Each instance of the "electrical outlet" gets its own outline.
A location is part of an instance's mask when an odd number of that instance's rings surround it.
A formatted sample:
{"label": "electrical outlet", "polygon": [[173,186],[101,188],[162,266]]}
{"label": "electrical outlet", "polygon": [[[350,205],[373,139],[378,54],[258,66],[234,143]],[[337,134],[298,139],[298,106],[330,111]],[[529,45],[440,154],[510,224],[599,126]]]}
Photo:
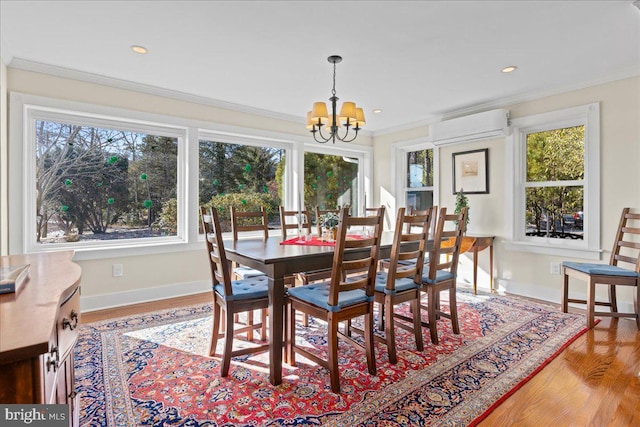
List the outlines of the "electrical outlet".
{"label": "electrical outlet", "polygon": [[123,276],[123,264],[113,264],[112,267],[112,276],[115,277],[119,277]]}
{"label": "electrical outlet", "polygon": [[551,262],[550,265],[550,273],[553,275],[559,275],[561,274],[561,270],[560,263],[558,262]]}

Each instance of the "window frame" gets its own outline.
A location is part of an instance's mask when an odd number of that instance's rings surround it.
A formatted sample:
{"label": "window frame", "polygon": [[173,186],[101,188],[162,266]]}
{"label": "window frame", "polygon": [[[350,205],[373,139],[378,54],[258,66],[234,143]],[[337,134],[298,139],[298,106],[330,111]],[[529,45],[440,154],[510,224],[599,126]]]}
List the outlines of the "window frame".
{"label": "window frame", "polygon": [[[188,250],[200,250],[203,237],[198,233],[199,217],[199,139],[214,139],[221,142],[286,149],[287,163],[285,171],[291,178],[286,181],[284,205],[289,209],[297,208],[301,186],[303,181],[304,150],[357,157],[363,166],[359,170],[359,197],[372,194],[372,147],[363,145],[338,143],[326,147],[310,142],[306,135],[296,135],[207,121],[125,109],[121,108],[21,93],[10,92],[9,139],[9,179],[11,183],[8,196],[9,230],[9,254],[50,252],[64,250],[75,250],[74,260],[85,260],[157,254]],[[125,126],[124,130],[138,130],[153,133],[158,129],[180,133],[182,139],[178,142],[178,235],[157,238],[129,239],[96,242],[91,244],[74,242],[51,245],[38,245],[35,241],[35,195],[29,202],[29,188],[35,191],[35,138],[29,124],[34,112],[43,113],[48,120],[63,117],[65,122],[74,117],[84,125],[91,124],[112,127],[114,122]]]}
{"label": "window frame", "polygon": [[[439,148],[425,138],[421,138],[413,140],[404,141],[393,144],[392,155],[394,159],[393,163],[394,169],[391,174],[392,177],[398,177],[395,188],[396,194],[396,208],[407,207],[407,197],[409,191],[433,191],[433,205],[438,207],[439,203],[440,171],[439,162]],[[426,187],[409,187],[407,183],[407,177],[408,173],[407,158],[409,152],[424,150],[427,149],[433,149],[433,185]]]}
{"label": "window frame", "polygon": [[[598,260],[601,254],[600,239],[600,124],[599,102],[515,119],[511,120],[512,132],[506,139],[505,154],[505,242],[507,249],[526,252]],[[575,240],[530,236],[525,236],[526,214],[526,139],[528,134],[543,131],[564,128],[573,126],[584,126],[585,151],[584,158],[585,172],[583,181],[557,181],[561,186],[567,183],[577,183],[583,185],[585,219],[583,224],[584,240]]]}

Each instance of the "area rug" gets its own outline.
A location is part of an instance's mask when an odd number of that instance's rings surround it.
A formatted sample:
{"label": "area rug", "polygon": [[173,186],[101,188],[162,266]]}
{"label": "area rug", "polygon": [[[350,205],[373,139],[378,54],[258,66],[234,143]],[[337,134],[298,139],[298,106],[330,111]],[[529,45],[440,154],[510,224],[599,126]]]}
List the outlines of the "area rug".
{"label": "area rug", "polygon": [[[482,419],[500,402],[529,379],[577,337],[586,331],[584,316],[562,313],[557,308],[509,297],[477,294],[458,290],[458,306],[461,334],[454,335],[449,320],[439,319],[440,345],[430,343],[428,329],[424,328],[425,350],[416,351],[412,335],[397,327],[398,364],[389,364],[384,344],[376,343],[377,376],[368,375],[364,354],[345,343],[340,344],[340,371],[342,394],[331,393],[328,372],[298,355],[296,368],[283,364],[283,384],[273,387],[268,380],[268,353],[233,358],[228,378],[219,376],[219,350],[215,357],[208,356],[211,328],[211,307],[207,304],[184,307],[82,325],[75,357],[76,379],[80,402],[80,425],[87,426],[394,426],[456,426],[473,425]],[[298,326],[297,341],[322,355],[326,344],[326,330],[323,323],[312,319],[308,328]],[[238,338],[236,345],[252,345]]]}

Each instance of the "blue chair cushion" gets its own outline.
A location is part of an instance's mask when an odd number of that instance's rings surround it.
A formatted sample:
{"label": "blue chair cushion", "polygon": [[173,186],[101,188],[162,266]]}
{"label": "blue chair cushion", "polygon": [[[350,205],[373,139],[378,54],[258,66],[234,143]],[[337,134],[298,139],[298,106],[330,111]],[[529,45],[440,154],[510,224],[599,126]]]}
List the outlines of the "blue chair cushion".
{"label": "blue chair cushion", "polygon": [[565,267],[585,273],[591,275],[620,276],[635,277],[640,275],[632,270],[630,270],[621,268],[617,266],[613,266],[606,264],[587,263],[569,262],[564,262],[561,264]]}
{"label": "blue chair cushion", "polygon": [[435,281],[430,279],[429,278],[427,273],[423,273],[422,279],[423,283],[431,284],[436,283],[447,280],[454,279],[455,279],[455,275],[448,271],[440,270],[436,270],[436,276]]}
{"label": "blue chair cushion", "polygon": [[247,267],[241,266],[242,267],[237,267],[234,271],[234,273],[242,279],[245,279],[253,277],[263,276],[266,275],[262,272],[258,270]]}
{"label": "blue chair cushion", "polygon": [[360,289],[349,291],[339,292],[338,305],[334,306],[329,305],[328,301],[330,285],[329,281],[302,286],[299,286],[288,289],[288,293],[290,296],[325,309],[331,312],[337,312],[347,307],[360,303],[373,301],[373,296],[369,297],[366,295],[365,291]]}
{"label": "blue chair cushion", "polygon": [[418,288],[420,287],[420,284],[416,284],[413,279],[409,277],[399,278],[395,279],[395,290],[390,290],[386,289],[387,279],[387,272],[379,272],[376,274],[375,291],[391,295],[395,295],[396,293]]}
{"label": "blue chair cushion", "polygon": [[226,300],[224,301],[230,301],[234,300],[236,301],[263,298],[268,296],[268,277],[264,276],[255,277],[247,279],[232,281],[232,295],[224,295],[224,286],[220,284],[215,285],[214,290]]}

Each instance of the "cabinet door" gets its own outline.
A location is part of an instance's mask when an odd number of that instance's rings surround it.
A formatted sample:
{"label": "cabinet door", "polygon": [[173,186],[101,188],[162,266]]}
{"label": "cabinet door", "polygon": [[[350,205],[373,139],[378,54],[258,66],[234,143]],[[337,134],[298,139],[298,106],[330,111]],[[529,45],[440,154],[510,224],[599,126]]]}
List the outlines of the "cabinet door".
{"label": "cabinet door", "polygon": [[73,351],[69,356],[61,362],[58,373],[57,388],[57,403],[62,404],[68,404],[69,408],[70,426],[77,426],[79,422],[79,409],[77,403],[78,398],[75,389],[75,381],[73,365]]}

